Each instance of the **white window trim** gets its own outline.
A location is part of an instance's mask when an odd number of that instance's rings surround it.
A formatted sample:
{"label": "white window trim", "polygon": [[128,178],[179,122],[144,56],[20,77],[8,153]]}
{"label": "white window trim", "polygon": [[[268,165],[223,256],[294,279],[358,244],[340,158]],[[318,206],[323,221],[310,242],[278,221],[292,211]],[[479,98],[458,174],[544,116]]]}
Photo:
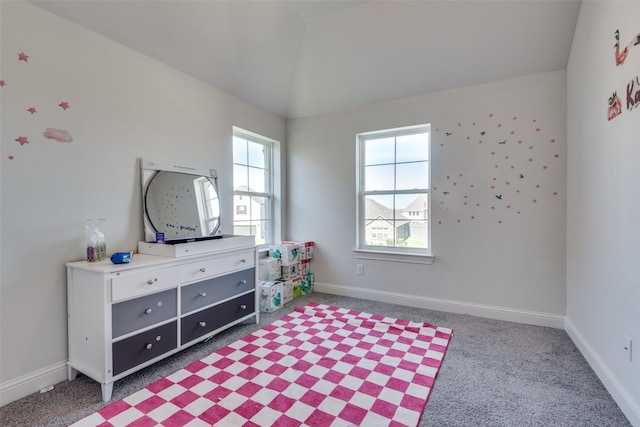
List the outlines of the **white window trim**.
{"label": "white window trim", "polygon": [[353,249],[356,259],[363,259],[381,261],[386,261],[429,265],[433,264],[436,255],[420,253],[413,253],[405,250],[405,251],[401,253],[391,251],[379,250],[359,249]]}
{"label": "white window trim", "polygon": [[372,246],[367,246],[362,244],[363,239],[361,225],[361,190],[364,186],[361,161],[364,155],[363,150],[364,145],[363,140],[366,136],[374,135],[382,137],[389,135],[396,136],[404,132],[411,133],[419,129],[426,129],[429,134],[429,174],[430,176],[432,158],[431,153],[431,124],[423,124],[378,131],[365,132],[356,134],[356,188],[356,247],[353,251],[357,259],[362,259],[430,265],[434,262],[436,256],[432,253],[431,210],[431,182],[429,183],[428,192],[429,231],[428,236],[428,248],[424,250],[417,248],[411,249],[407,249],[388,247],[377,249]]}
{"label": "white window trim", "polygon": [[[232,133],[233,137],[237,134],[252,139],[256,139],[271,144],[270,167],[271,195],[271,206],[272,230],[271,237],[273,241],[262,244],[257,244],[256,247],[265,247],[282,240],[282,196],[282,167],[280,142],[257,133],[236,126],[232,126]],[[233,191],[234,196],[240,192]],[[258,193],[252,193],[252,195],[261,195]]]}

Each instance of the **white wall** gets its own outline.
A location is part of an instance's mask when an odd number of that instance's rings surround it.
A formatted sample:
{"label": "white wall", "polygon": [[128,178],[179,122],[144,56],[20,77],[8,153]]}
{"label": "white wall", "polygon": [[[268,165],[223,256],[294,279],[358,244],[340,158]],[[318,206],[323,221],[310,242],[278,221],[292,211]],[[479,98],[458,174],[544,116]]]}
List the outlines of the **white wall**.
{"label": "white wall", "polygon": [[[626,97],[628,81],[640,75],[640,45],[629,48],[628,56],[622,65],[616,66],[614,50],[615,31],[619,30],[621,47],[625,46],[640,33],[640,2],[585,1],[582,5],[567,71],[568,131],[568,211],[567,244],[567,330],[634,426],[640,426],[640,283],[638,272],[638,242],[640,238],[640,192],[637,187],[640,180],[640,107],[628,111]],[[621,101],[622,113],[610,121],[607,117],[608,100],[615,90]],[[633,361],[628,361],[628,353],[623,348],[625,335],[633,339]]]}
{"label": "white wall", "polygon": [[[1,78],[6,84],[0,88],[2,114],[1,121],[1,340],[0,405],[66,377],[67,340],[66,335],[66,275],[64,262],[83,259],[83,225],[87,218],[106,218],[105,231],[109,253],[136,247],[136,242],[143,239],[139,165],[137,159],[146,157],[216,168],[219,176],[224,232],[232,233],[232,125],[284,142],[285,122],[214,88],[26,3],[20,2],[1,2]],[[73,138],[73,142],[59,142],[42,136],[47,128],[63,129]],[[29,139],[23,146],[15,140],[22,135]],[[28,62],[18,60],[20,51],[28,55]],[[70,108],[65,111],[57,105],[68,101]],[[34,115],[26,110],[31,107],[37,108]]]}
{"label": "white wall", "polygon": [[[317,289],[387,301],[558,327],[562,327],[565,313],[565,232],[566,226],[565,71],[547,73],[387,102],[337,114],[293,120],[288,123],[288,192],[293,195],[289,201],[288,238],[314,241],[317,246],[311,269],[316,273]],[[356,224],[355,182],[356,178],[356,133],[378,130],[430,122],[432,129],[432,243],[435,263],[427,265],[357,259],[352,251],[355,246]],[[364,264],[364,276],[356,276],[356,263]]]}

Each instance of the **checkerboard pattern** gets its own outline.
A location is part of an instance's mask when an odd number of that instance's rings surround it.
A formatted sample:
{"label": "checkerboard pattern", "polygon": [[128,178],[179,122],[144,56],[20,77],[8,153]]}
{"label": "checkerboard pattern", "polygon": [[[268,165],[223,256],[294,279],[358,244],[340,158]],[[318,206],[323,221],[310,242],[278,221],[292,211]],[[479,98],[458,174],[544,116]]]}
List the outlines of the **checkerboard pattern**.
{"label": "checkerboard pattern", "polygon": [[385,317],[332,306],[311,303],[214,353],[75,423],[73,427],[96,426],[106,427],[117,426],[267,426],[417,426],[452,335],[451,329]]}

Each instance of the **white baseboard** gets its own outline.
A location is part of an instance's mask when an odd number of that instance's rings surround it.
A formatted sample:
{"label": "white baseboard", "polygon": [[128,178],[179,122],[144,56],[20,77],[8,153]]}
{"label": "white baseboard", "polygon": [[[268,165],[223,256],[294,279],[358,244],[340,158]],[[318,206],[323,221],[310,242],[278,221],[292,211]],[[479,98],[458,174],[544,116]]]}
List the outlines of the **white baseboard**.
{"label": "white baseboard", "polygon": [[566,316],[565,327],[566,331],[594,371],[632,425],[640,427],[640,402],[636,401],[622,384],[618,380],[603,360],[578,330],[572,322],[570,318]]}
{"label": "white baseboard", "polygon": [[7,382],[0,384],[0,407],[12,402],[28,395],[39,391],[45,387],[51,386],[63,381],[67,380],[67,363],[65,361],[47,367]]}
{"label": "white baseboard", "polygon": [[554,314],[513,309],[501,307],[424,297],[422,296],[354,287],[323,283],[314,283],[314,291],[337,295],[355,297],[370,300],[397,304],[414,307],[469,315],[513,322],[564,329],[566,316]]}

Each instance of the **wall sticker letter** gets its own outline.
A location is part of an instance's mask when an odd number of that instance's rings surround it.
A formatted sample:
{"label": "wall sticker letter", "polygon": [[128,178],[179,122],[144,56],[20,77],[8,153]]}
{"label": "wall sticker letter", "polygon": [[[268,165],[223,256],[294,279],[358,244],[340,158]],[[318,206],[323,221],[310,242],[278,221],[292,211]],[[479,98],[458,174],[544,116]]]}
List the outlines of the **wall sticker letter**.
{"label": "wall sticker letter", "polygon": [[640,105],[640,83],[639,76],[637,76],[629,82],[627,86],[627,103],[626,101],[627,109],[630,111]]}

